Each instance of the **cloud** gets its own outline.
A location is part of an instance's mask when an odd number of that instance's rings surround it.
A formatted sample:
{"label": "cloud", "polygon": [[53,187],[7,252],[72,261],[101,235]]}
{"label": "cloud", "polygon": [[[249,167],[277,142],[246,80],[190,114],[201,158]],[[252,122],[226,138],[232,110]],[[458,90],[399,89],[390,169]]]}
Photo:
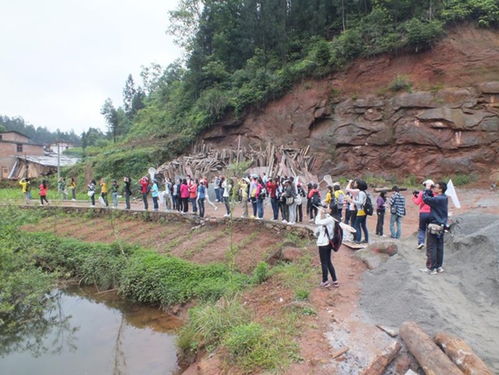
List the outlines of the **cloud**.
{"label": "cloud", "polygon": [[59,128],[64,131],[74,129],[78,134],[90,126],[106,128],[99,109],[106,98],[110,96],[115,104],[121,104],[124,83],[129,73],[133,74],[135,81],[139,81],[140,66],[154,62],[165,66],[181,56],[181,51],[165,33],[168,25],[168,11],[176,7],[177,0],[146,0],[141,2],[134,0],[55,0],[47,1],[26,0],[1,2],[0,11],[0,115],[19,116],[36,126],[45,126],[52,130]]}

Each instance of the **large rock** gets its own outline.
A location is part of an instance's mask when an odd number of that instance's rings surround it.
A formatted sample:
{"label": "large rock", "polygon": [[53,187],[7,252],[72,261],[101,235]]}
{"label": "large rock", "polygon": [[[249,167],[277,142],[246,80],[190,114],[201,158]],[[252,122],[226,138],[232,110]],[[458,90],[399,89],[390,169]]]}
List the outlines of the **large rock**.
{"label": "large rock", "polygon": [[499,94],[499,81],[492,81],[488,82],[485,82],[478,85],[478,87],[481,93],[486,94]]}
{"label": "large rock", "polygon": [[428,92],[418,92],[414,93],[406,93],[400,94],[394,97],[392,101],[392,105],[395,109],[406,108],[433,108],[438,106],[433,95]]}

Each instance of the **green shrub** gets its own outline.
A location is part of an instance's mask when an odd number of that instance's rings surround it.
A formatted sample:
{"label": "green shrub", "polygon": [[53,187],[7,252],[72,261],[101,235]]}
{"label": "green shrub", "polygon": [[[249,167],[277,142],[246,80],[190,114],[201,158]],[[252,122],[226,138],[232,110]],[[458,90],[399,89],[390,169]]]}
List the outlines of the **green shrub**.
{"label": "green shrub", "polygon": [[308,300],[310,292],[308,291],[310,290],[301,289],[299,289],[295,291],[295,299],[303,301]]}
{"label": "green shrub", "polygon": [[417,18],[412,18],[411,20],[407,21],[401,26],[405,33],[407,40],[407,46],[411,49],[417,52],[430,48],[443,33],[443,24],[439,21],[424,22]]}
{"label": "green shrub", "polygon": [[412,84],[408,79],[406,76],[401,75],[397,75],[395,79],[393,80],[389,86],[389,90],[396,92],[402,91],[406,91],[410,92],[412,89]]}
{"label": "green shrub", "polygon": [[258,264],[253,271],[252,278],[252,282],[256,284],[260,284],[267,280],[269,277],[269,265],[265,262],[259,262]]}

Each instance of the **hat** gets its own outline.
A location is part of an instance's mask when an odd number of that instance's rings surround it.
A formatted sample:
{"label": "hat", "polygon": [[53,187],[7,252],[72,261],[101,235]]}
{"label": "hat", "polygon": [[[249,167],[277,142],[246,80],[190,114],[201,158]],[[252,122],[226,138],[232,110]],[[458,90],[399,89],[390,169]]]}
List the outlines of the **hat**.
{"label": "hat", "polygon": [[430,179],[428,179],[426,180],[422,183],[425,187],[427,184],[434,185],[436,184]]}

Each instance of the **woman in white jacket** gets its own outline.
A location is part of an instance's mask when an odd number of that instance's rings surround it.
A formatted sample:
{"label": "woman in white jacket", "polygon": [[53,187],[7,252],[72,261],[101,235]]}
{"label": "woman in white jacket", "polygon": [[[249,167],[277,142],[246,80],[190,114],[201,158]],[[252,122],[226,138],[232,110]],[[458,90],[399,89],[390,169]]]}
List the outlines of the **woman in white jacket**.
{"label": "woman in white jacket", "polygon": [[[331,260],[331,255],[332,247],[330,243],[334,235],[334,228],[335,222],[328,209],[323,208],[319,208],[319,212],[315,219],[317,240],[317,245],[318,247],[322,270],[322,281],[320,286],[326,288],[330,286],[339,287],[339,283],[337,279],[335,270]],[[332,282],[331,284],[328,280],[328,273],[331,274]]]}

